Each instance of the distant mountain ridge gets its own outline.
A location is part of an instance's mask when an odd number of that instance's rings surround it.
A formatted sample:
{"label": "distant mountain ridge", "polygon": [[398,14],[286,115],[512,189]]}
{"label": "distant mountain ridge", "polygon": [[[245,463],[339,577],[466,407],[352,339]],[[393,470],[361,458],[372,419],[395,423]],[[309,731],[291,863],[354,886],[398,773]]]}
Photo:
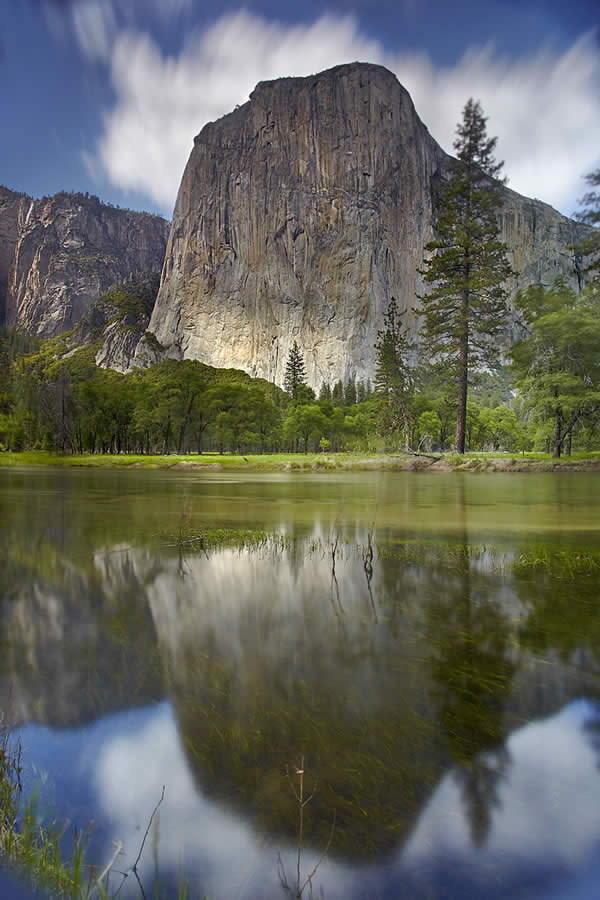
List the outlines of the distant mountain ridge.
{"label": "distant mountain ridge", "polygon": [[101,202],[97,197],[79,193],[61,192],[53,196],[36,199],[0,186],[0,324],[46,337],[54,337],[72,329],[82,318],[90,307],[111,285],[145,278],[161,271],[170,223],[159,216],[110,206]]}

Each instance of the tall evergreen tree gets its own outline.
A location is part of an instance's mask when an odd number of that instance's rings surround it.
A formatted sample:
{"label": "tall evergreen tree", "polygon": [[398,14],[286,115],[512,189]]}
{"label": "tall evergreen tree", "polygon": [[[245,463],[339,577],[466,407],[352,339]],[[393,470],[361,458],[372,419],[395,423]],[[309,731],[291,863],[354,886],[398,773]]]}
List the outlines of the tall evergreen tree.
{"label": "tall evergreen tree", "polygon": [[305,384],[306,375],[305,366],[303,358],[296,340],[295,339],[288,357],[284,381],[285,390],[290,394],[293,400],[297,399],[299,386]]}
{"label": "tall evergreen tree", "polygon": [[344,405],[347,407],[355,405],[357,401],[357,394],[356,383],[354,378],[348,378],[344,390]]}
{"label": "tall evergreen tree", "polygon": [[600,278],[600,192],[593,188],[600,188],[600,168],[585,176],[585,180],[591,188],[580,201],[586,207],[583,211],[576,214],[578,220],[595,227],[593,232],[576,248],[576,264],[581,255],[591,255],[592,259],[588,266],[586,271],[595,271],[595,277]]}
{"label": "tall evergreen tree", "polygon": [[410,402],[414,389],[414,375],[409,362],[413,347],[403,330],[401,324],[401,315],[398,311],[396,300],[393,296],[384,319],[384,329],[378,332],[378,337],[375,347],[377,354],[375,381],[375,389],[382,401],[381,413],[384,430],[389,433],[403,430],[406,450],[410,448],[411,425]]}
{"label": "tall evergreen tree", "polygon": [[330,386],[328,382],[323,382],[319,394],[319,401],[331,401],[331,390]]}
{"label": "tall evergreen tree", "polygon": [[457,399],[456,451],[464,454],[468,381],[470,371],[497,366],[498,362],[497,338],[505,327],[508,313],[506,281],[512,271],[506,256],[505,246],[500,240],[496,212],[501,203],[501,182],[496,179],[504,163],[495,162],[493,154],[497,138],[487,138],[486,121],[479,103],[470,99],[465,106],[454,145],[458,158],[450,163],[450,177],[445,190],[435,228],[436,238],[425,247],[431,254],[424,264],[424,281],[432,287],[421,299],[420,311],[424,320],[423,334],[430,354],[439,360],[456,383]]}
{"label": "tall evergreen tree", "polygon": [[334,405],[335,406],[340,408],[344,406],[344,389],[342,380],[340,378],[334,385],[332,389],[331,398]]}

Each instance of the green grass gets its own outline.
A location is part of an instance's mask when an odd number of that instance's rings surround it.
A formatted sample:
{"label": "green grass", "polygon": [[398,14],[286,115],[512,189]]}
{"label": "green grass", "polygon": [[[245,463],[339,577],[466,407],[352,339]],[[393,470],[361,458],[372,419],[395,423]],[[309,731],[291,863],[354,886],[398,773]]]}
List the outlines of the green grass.
{"label": "green grass", "polygon": [[[4,452],[0,454],[0,466],[55,466],[100,468],[201,469],[233,469],[247,471],[329,472],[333,471],[410,469],[418,458],[402,454],[377,454],[342,452],[338,453],[307,453],[251,454],[246,457],[228,453],[223,454],[213,453],[176,455],[103,454],[61,455],[52,452],[38,450],[19,452]],[[495,464],[505,465],[509,462],[516,468],[536,468],[534,464],[555,463],[550,453],[516,453],[468,452],[461,456],[452,452],[432,454],[452,468],[468,468],[472,471],[492,471]],[[600,451],[577,451],[570,457],[562,456],[559,462],[573,464],[576,469],[578,463],[600,462]],[[427,457],[420,460],[427,464]]]}
{"label": "green grass", "polygon": [[[3,866],[43,895],[58,900],[114,900],[120,890],[119,873],[112,870],[121,848],[120,844],[116,849],[112,859],[101,866],[91,864],[87,859],[87,849],[92,826],[85,832],[69,826],[69,832],[72,839],[72,848],[67,858],[63,858],[64,837],[66,826],[59,827],[56,822],[40,824],[35,797],[25,804],[23,800],[22,777],[23,768],[21,743],[5,728],[0,728],[0,860]],[[177,900],[186,900],[189,896],[189,882],[180,870],[178,879]],[[155,898],[164,898],[156,873],[153,894]],[[146,896],[141,888],[139,896]]]}
{"label": "green grass", "polygon": [[84,863],[88,835],[72,830],[73,850],[69,860],[62,859],[62,843],[63,833],[54,822],[47,826],[39,825],[34,799],[24,806],[22,796],[22,754],[20,742],[5,730],[0,733],[0,855],[5,863],[34,887],[40,889],[55,898],[68,898],[72,900],[86,900],[93,894],[101,898],[108,898],[101,871]]}

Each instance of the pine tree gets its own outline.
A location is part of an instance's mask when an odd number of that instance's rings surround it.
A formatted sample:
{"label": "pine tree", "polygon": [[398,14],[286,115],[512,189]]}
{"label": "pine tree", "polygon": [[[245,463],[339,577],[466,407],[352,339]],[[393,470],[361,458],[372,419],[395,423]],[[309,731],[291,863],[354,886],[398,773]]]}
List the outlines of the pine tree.
{"label": "pine tree", "polygon": [[375,347],[377,354],[375,381],[375,390],[382,400],[382,421],[385,431],[392,433],[400,430],[404,431],[405,449],[410,448],[411,424],[410,403],[414,390],[414,374],[409,362],[414,347],[401,328],[401,315],[398,311],[396,300],[393,296],[384,319],[384,329],[378,332],[378,337]]}
{"label": "pine tree", "polygon": [[357,401],[357,396],[356,383],[354,378],[349,378],[346,383],[344,390],[344,406],[349,407],[355,405]]}
{"label": "pine tree", "polygon": [[424,262],[424,281],[432,287],[420,300],[424,326],[422,332],[430,355],[436,357],[456,383],[457,399],[456,452],[464,454],[468,381],[470,371],[497,366],[499,354],[496,340],[506,326],[508,311],[506,281],[512,273],[504,245],[499,238],[499,228],[496,212],[501,203],[501,182],[496,179],[504,163],[495,162],[493,154],[497,139],[487,137],[486,122],[479,103],[470,99],[465,106],[454,144],[458,159],[451,162],[450,174],[435,227],[436,238],[425,247],[432,255]]}
{"label": "pine tree", "polygon": [[284,383],[285,390],[290,394],[293,400],[297,400],[299,386],[305,384],[306,374],[304,361],[296,340],[295,339],[293,345],[289,353],[286,368]]}
{"label": "pine tree", "polygon": [[330,386],[328,382],[323,382],[319,394],[319,401],[325,401],[323,402],[331,401],[331,390]]}
{"label": "pine tree", "polygon": [[340,408],[344,406],[344,390],[343,383],[340,378],[334,385],[332,389],[331,397],[333,405]]}
{"label": "pine tree", "polygon": [[[579,201],[586,207],[583,211],[576,214],[576,218],[583,223],[594,226],[594,230],[586,237],[576,249],[576,266],[579,275],[580,270],[577,265],[583,255],[592,257],[585,271],[595,271],[595,277],[600,279],[600,191],[591,190]],[[585,176],[585,180],[591,188],[600,188],[600,168]]]}

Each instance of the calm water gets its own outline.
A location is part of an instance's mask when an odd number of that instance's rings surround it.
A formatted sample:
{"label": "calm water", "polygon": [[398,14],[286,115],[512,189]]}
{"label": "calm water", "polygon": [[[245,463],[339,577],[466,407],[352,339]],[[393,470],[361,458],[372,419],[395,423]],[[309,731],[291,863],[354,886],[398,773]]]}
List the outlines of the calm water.
{"label": "calm water", "polygon": [[[27,762],[27,787],[38,794],[40,817],[68,819],[83,829],[94,819],[89,856],[101,864],[111,858],[114,839],[124,843],[116,868],[125,872],[135,861],[147,823],[165,785],[165,797],[138,870],[150,894],[156,865],[168,894],[180,868],[191,876],[191,895],[219,899],[289,897],[282,882],[297,890],[299,767],[304,766],[304,806],[301,885],[331,841],[328,855],[313,878],[313,895],[331,898],[590,898],[600,882],[600,480],[596,475],[261,475],[0,469],[0,705],[18,723]],[[244,548],[229,544],[205,552],[193,535],[224,528],[229,540],[257,529],[276,536]],[[119,896],[133,896],[133,877],[128,878]],[[375,548],[371,567],[367,554],[370,529]]]}

